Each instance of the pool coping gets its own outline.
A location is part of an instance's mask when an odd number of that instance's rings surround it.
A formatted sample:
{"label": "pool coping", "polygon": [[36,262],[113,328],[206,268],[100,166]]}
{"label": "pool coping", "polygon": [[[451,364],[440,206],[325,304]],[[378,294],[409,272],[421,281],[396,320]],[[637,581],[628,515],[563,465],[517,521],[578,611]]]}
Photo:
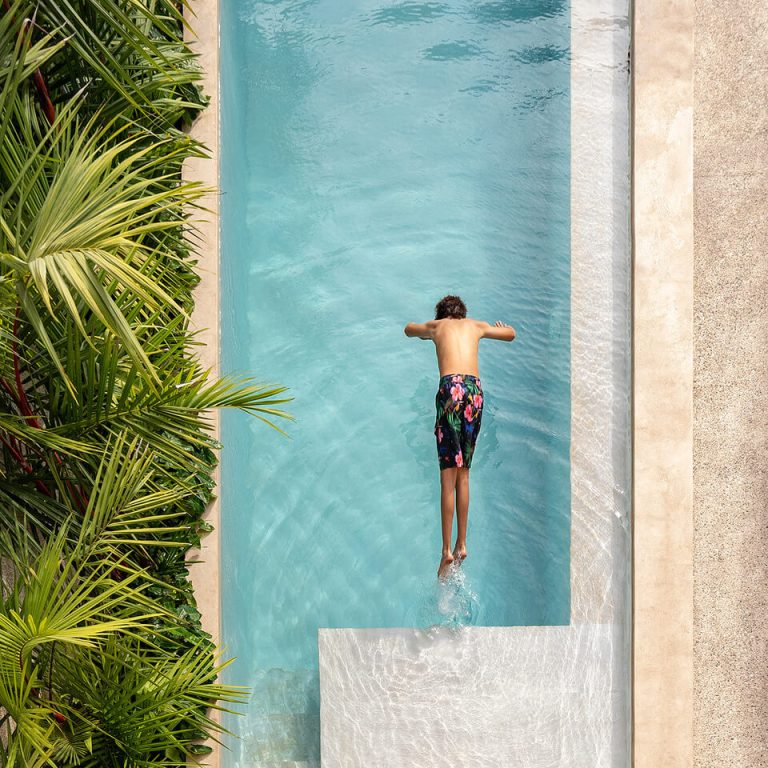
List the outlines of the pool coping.
{"label": "pool coping", "polygon": [[693,732],[693,330],[694,266],[693,218],[694,0],[644,0],[633,5],[632,62],[632,147],[633,319],[632,342],[633,370],[633,579],[633,765],[637,768],[692,766],[694,761]]}
{"label": "pool coping", "polygon": [[[195,222],[199,239],[196,244],[200,282],[195,289],[195,305],[190,324],[198,335],[200,363],[217,377],[220,372],[219,351],[220,323],[219,250],[219,85],[219,0],[189,0],[188,8],[194,15],[185,31],[185,38],[192,49],[198,53],[203,75],[201,86],[210,100],[208,106],[196,119],[190,129],[190,134],[209,148],[210,158],[190,157],[185,161],[182,172],[185,178],[198,181],[211,190],[201,201],[200,219]],[[187,557],[191,581],[203,628],[226,658],[226,648],[221,648],[220,593],[220,501],[216,497],[204,512],[204,520],[212,526],[212,531],[203,537],[199,550],[190,550]],[[217,743],[211,743],[213,751],[205,760],[206,765],[217,768],[221,765],[221,749]],[[220,433],[219,411],[210,411],[211,435],[218,440]],[[213,476],[217,487],[221,479],[218,466]],[[221,723],[220,712],[212,711],[211,718]]]}
{"label": "pool coping", "polygon": [[[632,224],[633,254],[632,285],[633,427],[632,431],[633,599],[632,705],[633,763],[637,768],[693,765],[693,702],[692,399],[693,209],[692,205],[693,81],[693,0],[646,0],[632,10]],[[210,148],[211,160],[189,159],[184,168],[185,175],[218,189],[219,98],[218,0],[189,0],[195,15],[188,40],[200,54],[209,106],[193,124],[191,134]],[[199,268],[201,276],[192,323],[199,333],[202,363],[218,373],[219,330],[219,256],[218,193],[214,192],[204,202],[212,213],[199,223]],[[219,504],[216,500],[205,513],[214,530],[190,559],[200,563],[189,570],[205,628],[220,643]],[[220,767],[220,750],[216,747],[206,764]],[[213,414],[214,434],[218,435],[218,418]]]}

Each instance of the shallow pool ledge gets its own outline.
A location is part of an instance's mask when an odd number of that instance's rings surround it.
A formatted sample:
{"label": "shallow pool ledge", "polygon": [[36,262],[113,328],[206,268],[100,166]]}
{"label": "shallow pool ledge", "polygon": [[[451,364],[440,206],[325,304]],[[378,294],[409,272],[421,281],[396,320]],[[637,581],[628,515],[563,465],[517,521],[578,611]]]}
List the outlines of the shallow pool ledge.
{"label": "shallow pool ledge", "polygon": [[614,679],[616,649],[620,647],[611,623],[544,627],[481,627],[417,629],[321,629],[318,633],[321,697],[321,760],[323,768],[389,768],[393,766],[497,768],[540,768],[565,764],[572,768],[604,768],[621,764],[626,751],[626,687],[623,678]]}

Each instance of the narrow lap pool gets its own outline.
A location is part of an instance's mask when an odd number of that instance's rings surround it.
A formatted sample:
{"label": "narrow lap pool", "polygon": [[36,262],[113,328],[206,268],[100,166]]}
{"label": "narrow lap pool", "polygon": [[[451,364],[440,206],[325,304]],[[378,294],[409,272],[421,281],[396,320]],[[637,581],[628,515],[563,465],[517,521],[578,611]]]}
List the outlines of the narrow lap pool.
{"label": "narrow lap pool", "polygon": [[[291,387],[296,422],[286,426],[289,439],[242,415],[225,415],[222,426],[222,622],[227,654],[237,657],[226,678],[254,689],[245,717],[227,723],[243,737],[225,757],[225,764],[241,767],[288,760],[315,763],[319,758],[318,627],[403,627],[450,623],[496,626],[568,624],[570,617],[570,4],[551,0],[507,2],[262,2],[221,1],[221,207],[222,365],[225,372],[250,373]],[[434,579],[440,551],[438,473],[433,432],[437,371],[432,344],[403,337],[404,323],[430,318],[435,302],[445,293],[460,293],[474,317],[513,323],[519,338],[511,345],[482,342],[480,364],[487,407],[473,467],[467,562],[462,582],[439,587]]]}

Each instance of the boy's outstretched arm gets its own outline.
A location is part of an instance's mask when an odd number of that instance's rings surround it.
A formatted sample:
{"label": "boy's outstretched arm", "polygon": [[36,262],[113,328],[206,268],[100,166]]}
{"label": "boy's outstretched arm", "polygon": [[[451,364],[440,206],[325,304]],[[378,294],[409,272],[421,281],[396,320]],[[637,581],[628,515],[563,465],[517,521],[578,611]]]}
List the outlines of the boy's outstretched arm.
{"label": "boy's outstretched arm", "polygon": [[432,333],[432,329],[429,323],[409,323],[405,326],[404,331],[405,335],[409,337],[417,337],[426,340],[430,340],[433,338]]}
{"label": "boy's outstretched arm", "polygon": [[494,326],[486,322],[482,322],[482,338],[486,338],[510,342],[514,340],[516,336],[515,329],[511,326],[497,320]]}

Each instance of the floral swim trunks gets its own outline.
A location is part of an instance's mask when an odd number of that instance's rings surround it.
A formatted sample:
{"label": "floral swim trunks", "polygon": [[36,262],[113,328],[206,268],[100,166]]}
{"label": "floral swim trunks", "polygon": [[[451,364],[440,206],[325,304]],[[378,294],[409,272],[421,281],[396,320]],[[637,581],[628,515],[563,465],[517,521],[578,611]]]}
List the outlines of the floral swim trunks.
{"label": "floral swim trunks", "polygon": [[483,401],[483,394],[479,378],[471,375],[452,374],[441,377],[436,398],[436,415],[435,432],[440,470],[456,467],[470,469],[477,438],[480,430]]}

